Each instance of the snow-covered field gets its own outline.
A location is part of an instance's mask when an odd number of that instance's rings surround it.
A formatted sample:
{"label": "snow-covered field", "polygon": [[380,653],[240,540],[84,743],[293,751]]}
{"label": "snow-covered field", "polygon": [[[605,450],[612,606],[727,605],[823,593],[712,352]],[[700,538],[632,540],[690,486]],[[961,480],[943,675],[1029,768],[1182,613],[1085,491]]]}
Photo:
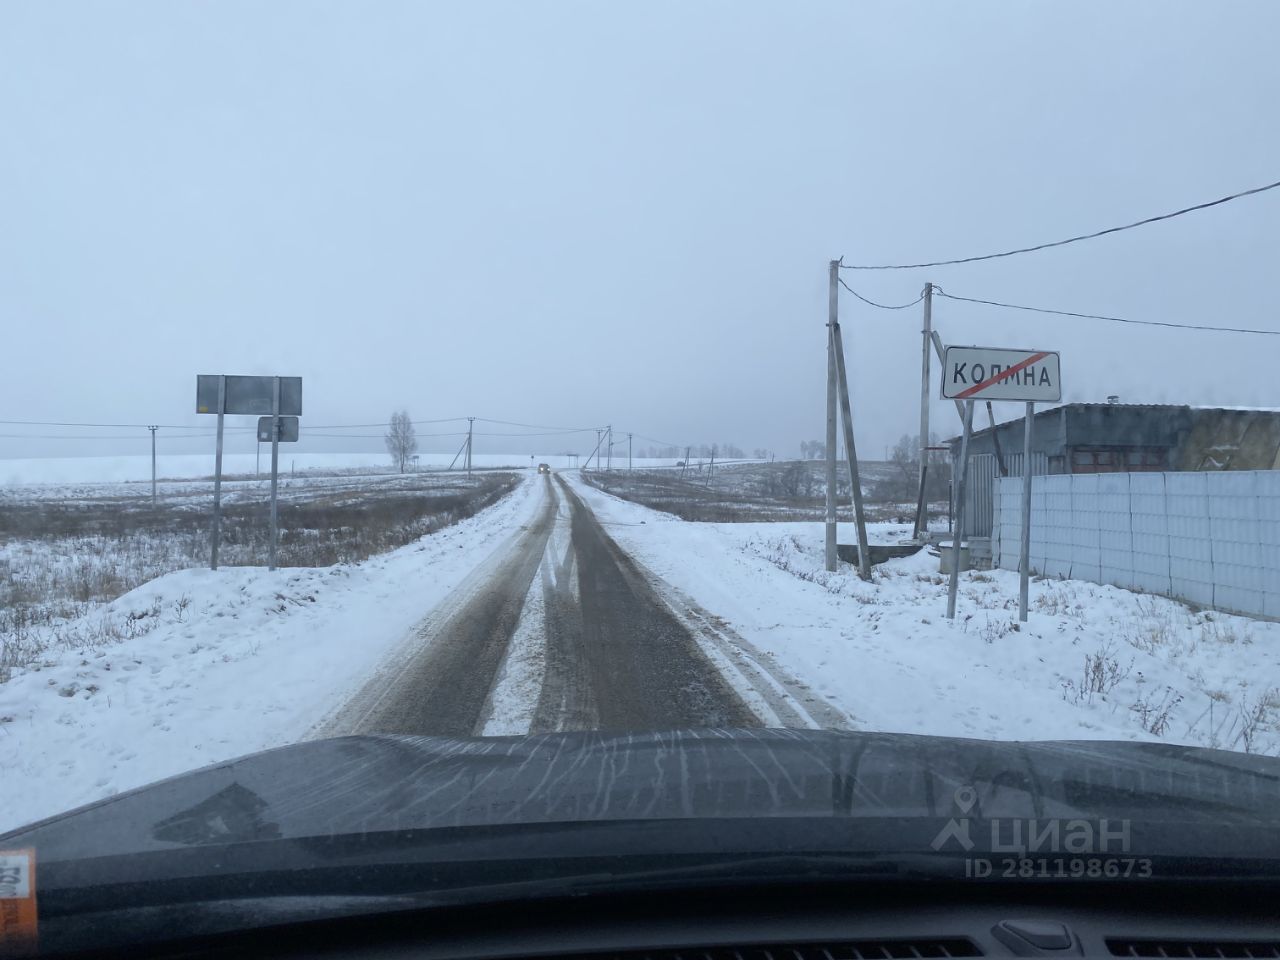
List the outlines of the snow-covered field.
{"label": "snow-covered field", "polygon": [[[37,660],[47,648],[66,646],[68,637],[83,632],[75,621],[122,594],[161,575],[209,563],[212,486],[203,481],[173,481],[162,485],[156,502],[139,485],[117,484],[50,485],[0,489],[0,682],[15,667]],[[491,471],[468,478],[460,472],[362,476],[306,476],[284,480],[280,490],[280,540],[278,558],[281,567],[316,567],[355,561],[408,544],[427,533],[471,515],[502,496],[518,480],[517,472]],[[259,566],[269,555],[268,489],[261,480],[226,484],[220,562],[227,566]]]}
{"label": "snow-covered field", "polygon": [[[1086,738],[1153,739],[1275,754],[1280,751],[1280,624],[1191,609],[1175,601],[1079,581],[1033,581],[1028,624],[1017,624],[1018,577],[1006,570],[962,574],[956,620],[946,620],[946,585],[936,558],[926,552],[876,567],[873,582],[863,583],[848,564],[831,574],[824,571],[821,523],[690,523],[617,498],[577,481],[574,485],[622,547],[657,575],[718,616],[782,668],[855,717],[864,729],[1001,739]],[[911,534],[905,525],[873,524],[871,542],[895,542]]]}
{"label": "snow-covered field", "polygon": [[[957,620],[944,619],[946,585],[928,553],[878,566],[873,582],[863,583],[847,565],[830,575],[823,570],[820,523],[690,523],[602,493],[570,475],[570,481],[618,543],[667,585],[710,613],[767,660],[769,671],[824,699],[863,729],[1007,739],[1087,738],[1162,740],[1268,753],[1280,753],[1280,624],[1191,610],[1173,601],[1071,580],[1032,582],[1030,623],[1016,626],[1017,577],[1003,570],[962,575]],[[0,830],[197,766],[304,738],[328,713],[361,686],[417,623],[532,516],[542,499],[538,478],[530,473],[516,492],[474,517],[365,563],[270,573],[261,568],[183,571],[158,578],[69,625],[68,645],[0,686],[0,781],[6,785]],[[879,523],[871,528],[873,542],[896,542],[908,533],[906,526]],[[519,726],[518,684],[503,718]]]}
{"label": "snow-covered field", "polygon": [[[825,463],[818,461],[753,461],[717,465],[713,472],[692,464],[689,469],[637,469],[633,471],[593,472],[583,477],[594,486],[616,496],[672,514],[686,520],[717,522],[754,521],[767,522],[817,520],[825,514]],[[894,471],[893,465],[876,462],[860,463],[861,484],[866,502],[866,515],[873,520],[891,520],[914,515],[915,503],[883,502],[871,496]],[[839,515],[852,517],[847,465],[839,469]],[[939,518],[946,509],[946,503],[930,503],[931,514]]]}
{"label": "snow-covered field", "polygon": [[302,739],[326,713],[366,681],[382,658],[519,524],[528,520],[541,499],[532,474],[515,492],[480,514],[395,551],[357,564],[270,572],[260,567],[185,570],[162,576],[67,626],[68,646],[0,685],[0,775],[5,801],[0,807],[0,831],[166,776],[253,751]]}
{"label": "snow-covered field", "polygon": [[[0,459],[0,488],[46,484],[63,485],[115,483],[146,484],[149,492],[151,462],[149,453],[140,455],[88,457]],[[388,473],[388,457],[382,453],[294,453],[282,448],[280,455],[281,475],[306,472],[363,470],[372,473]],[[207,454],[160,454],[157,458],[157,476],[163,479],[210,478],[215,470],[212,451]],[[260,461],[254,453],[228,453],[224,455],[223,476],[260,474],[266,476],[269,471],[269,449],[265,444]],[[480,469],[530,467],[530,454],[478,454],[473,455],[473,467]],[[451,453],[422,453],[417,467],[422,470],[447,469],[456,457]],[[561,470],[574,462],[565,455],[542,455],[532,458]],[[667,466],[668,460],[637,460],[635,466]],[[614,465],[620,463],[615,450]],[[458,459],[454,465],[456,471],[462,460]]]}

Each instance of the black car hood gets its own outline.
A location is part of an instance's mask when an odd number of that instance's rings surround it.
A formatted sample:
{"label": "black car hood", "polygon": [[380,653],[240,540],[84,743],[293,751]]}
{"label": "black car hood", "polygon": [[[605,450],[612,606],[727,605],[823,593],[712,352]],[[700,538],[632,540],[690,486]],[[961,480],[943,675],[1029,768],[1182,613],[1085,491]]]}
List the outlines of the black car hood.
{"label": "black car hood", "polygon": [[300,743],[202,769],[66,813],[0,837],[0,848],[35,847],[43,862],[252,841],[455,827],[626,820],[757,818],[1120,818],[1151,819],[1274,830],[1280,823],[1280,760],[1258,756],[1154,743],[1102,742],[996,742],[895,734],[785,730],[691,730],[635,734],[590,732],[470,739],[393,736],[348,737]]}

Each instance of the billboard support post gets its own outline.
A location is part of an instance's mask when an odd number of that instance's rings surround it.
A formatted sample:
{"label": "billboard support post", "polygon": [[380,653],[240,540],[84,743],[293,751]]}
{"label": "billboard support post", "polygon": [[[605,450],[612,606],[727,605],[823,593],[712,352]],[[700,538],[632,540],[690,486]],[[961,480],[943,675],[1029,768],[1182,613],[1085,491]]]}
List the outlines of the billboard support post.
{"label": "billboard support post", "polygon": [[213,517],[211,536],[211,570],[218,570],[221,526],[221,485],[223,450],[224,419],[226,376],[219,376],[217,403],[217,417]]}
{"label": "billboard support post", "polygon": [[273,405],[271,421],[271,470],[269,570],[274,571],[277,565],[278,521],[277,496],[278,482],[278,460],[280,433],[280,377],[273,377]]}

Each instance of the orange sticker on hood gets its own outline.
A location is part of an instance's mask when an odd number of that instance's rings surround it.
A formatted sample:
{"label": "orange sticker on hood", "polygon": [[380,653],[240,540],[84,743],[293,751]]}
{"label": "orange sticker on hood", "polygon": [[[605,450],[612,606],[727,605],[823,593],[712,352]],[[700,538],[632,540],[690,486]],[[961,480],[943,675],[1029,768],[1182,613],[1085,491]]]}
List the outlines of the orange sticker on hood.
{"label": "orange sticker on hood", "polygon": [[0,957],[17,957],[34,955],[37,947],[37,925],[35,855],[34,849],[13,851],[0,851]]}

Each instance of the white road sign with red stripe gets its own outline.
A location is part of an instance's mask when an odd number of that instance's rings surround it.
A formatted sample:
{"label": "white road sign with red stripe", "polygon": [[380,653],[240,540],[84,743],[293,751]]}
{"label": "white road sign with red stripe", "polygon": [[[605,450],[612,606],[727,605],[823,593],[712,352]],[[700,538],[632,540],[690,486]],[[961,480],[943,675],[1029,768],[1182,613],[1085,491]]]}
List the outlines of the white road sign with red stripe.
{"label": "white road sign with red stripe", "polygon": [[1055,351],[956,346],[947,346],[944,352],[942,387],[942,398],[962,400],[991,400],[1057,402],[1061,400],[1059,353]]}

